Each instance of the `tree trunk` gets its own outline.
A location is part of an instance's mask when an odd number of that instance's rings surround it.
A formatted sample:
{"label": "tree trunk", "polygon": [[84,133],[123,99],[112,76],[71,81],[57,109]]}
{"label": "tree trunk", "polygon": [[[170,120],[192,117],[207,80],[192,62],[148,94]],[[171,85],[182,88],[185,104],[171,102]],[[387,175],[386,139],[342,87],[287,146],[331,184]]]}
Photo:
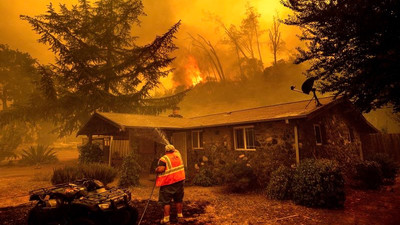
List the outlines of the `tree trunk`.
{"label": "tree trunk", "polygon": [[7,100],[4,98],[2,98],[3,111],[4,109],[5,111],[8,107],[7,104]]}
{"label": "tree trunk", "polygon": [[237,55],[239,68],[240,72],[240,75],[243,79],[244,75],[243,70],[241,63],[239,51],[238,47],[236,45],[236,53]]}
{"label": "tree trunk", "polygon": [[7,101],[7,97],[6,90],[3,86],[2,94],[0,98],[1,98],[2,102],[2,106],[3,110],[9,109],[8,108]]}
{"label": "tree trunk", "polygon": [[256,40],[258,51],[259,56],[261,63],[261,64],[263,68],[263,60],[261,54],[259,39],[257,28],[256,26],[255,28]]}

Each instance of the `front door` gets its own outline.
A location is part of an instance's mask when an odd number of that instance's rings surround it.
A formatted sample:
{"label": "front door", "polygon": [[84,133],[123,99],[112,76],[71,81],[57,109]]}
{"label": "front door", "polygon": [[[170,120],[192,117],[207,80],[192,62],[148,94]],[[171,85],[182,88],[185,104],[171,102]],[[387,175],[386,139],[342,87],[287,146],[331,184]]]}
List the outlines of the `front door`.
{"label": "front door", "polygon": [[181,153],[182,157],[185,167],[187,167],[187,151],[186,136],[186,132],[180,132],[176,133],[173,133],[172,138],[172,143],[179,152]]}

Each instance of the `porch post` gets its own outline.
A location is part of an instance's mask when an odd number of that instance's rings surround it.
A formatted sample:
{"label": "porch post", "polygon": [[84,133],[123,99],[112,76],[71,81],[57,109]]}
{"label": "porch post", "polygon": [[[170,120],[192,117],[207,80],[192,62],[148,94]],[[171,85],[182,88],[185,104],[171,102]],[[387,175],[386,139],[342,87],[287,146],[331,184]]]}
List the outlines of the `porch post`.
{"label": "porch post", "polygon": [[110,139],[109,150],[108,165],[111,166],[111,165],[112,159],[111,161],[112,157],[112,148],[113,140],[113,136],[111,136]]}
{"label": "porch post", "polygon": [[296,164],[298,165],[300,163],[299,148],[298,133],[298,128],[296,124],[294,127],[295,146],[296,156]]}
{"label": "porch post", "polygon": [[88,135],[88,144],[90,144],[91,146],[92,142],[92,138],[93,140],[92,134],[88,134],[87,137]]}

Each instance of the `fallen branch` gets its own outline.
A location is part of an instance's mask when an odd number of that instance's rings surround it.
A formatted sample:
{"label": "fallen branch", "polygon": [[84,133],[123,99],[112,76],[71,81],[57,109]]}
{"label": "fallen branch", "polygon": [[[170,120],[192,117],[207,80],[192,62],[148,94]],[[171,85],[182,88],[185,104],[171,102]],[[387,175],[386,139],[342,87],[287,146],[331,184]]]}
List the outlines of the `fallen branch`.
{"label": "fallen branch", "polygon": [[275,221],[276,222],[282,220],[289,219],[294,217],[298,217],[300,215],[294,214],[296,215],[292,215],[284,217],[277,218],[266,221],[257,221],[257,223],[266,223]]}

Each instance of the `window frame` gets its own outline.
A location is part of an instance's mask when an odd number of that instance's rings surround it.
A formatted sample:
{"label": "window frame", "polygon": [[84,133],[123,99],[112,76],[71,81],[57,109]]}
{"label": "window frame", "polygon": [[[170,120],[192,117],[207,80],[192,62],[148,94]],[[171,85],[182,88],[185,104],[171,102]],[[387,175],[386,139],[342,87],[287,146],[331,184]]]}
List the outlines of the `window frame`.
{"label": "window frame", "polygon": [[[205,149],[204,148],[204,146],[202,142],[201,144],[200,137],[200,132],[203,135],[203,131],[204,130],[192,130],[191,135],[191,141],[192,149],[199,150]],[[194,135],[197,135],[197,142],[198,146],[194,146],[193,143],[194,139]],[[202,140],[205,137],[203,136]]]}
{"label": "window frame", "polygon": [[[321,125],[319,124],[313,124],[314,134],[315,142],[317,146],[322,146],[323,144],[323,138],[322,134]],[[317,136],[317,132],[316,127],[318,127],[319,132],[320,142],[318,142]]]}
{"label": "window frame", "polygon": [[[235,127],[234,126],[233,131],[234,147],[235,151],[256,151],[256,148],[248,148],[246,137],[246,128],[252,128],[253,130],[253,139],[255,143],[255,137],[254,126],[252,125],[248,125],[250,126],[241,126]],[[242,130],[243,132],[243,138],[244,148],[237,148],[237,141],[236,134],[236,130]]]}

